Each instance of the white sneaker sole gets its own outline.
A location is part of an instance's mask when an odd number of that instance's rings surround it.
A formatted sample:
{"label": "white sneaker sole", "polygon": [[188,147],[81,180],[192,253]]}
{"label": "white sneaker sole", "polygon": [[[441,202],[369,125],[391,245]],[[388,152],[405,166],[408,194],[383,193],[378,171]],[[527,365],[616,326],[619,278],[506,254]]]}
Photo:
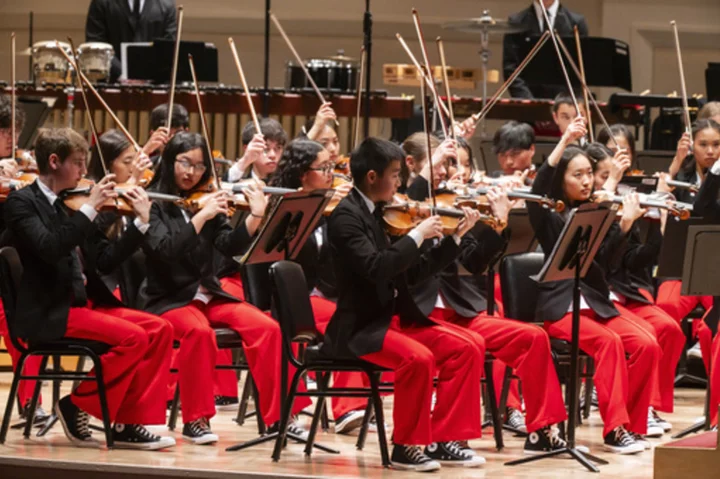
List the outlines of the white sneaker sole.
{"label": "white sneaker sole", "polygon": [[462,461],[447,461],[435,460],[443,466],[450,467],[477,468],[485,464],[486,462],[485,458],[478,456],[474,456]]}
{"label": "white sneaker sole", "polygon": [[60,421],[66,436],[71,443],[77,447],[86,448],[98,449],[102,448],[103,444],[102,442],[94,438],[90,438],[89,440],[81,440],[70,434],[69,429],[60,410],[59,403],[60,402],[56,403],[54,408],[56,415]]}
{"label": "white sneaker sole", "polygon": [[406,464],[391,462],[390,467],[392,469],[404,471],[425,472],[434,472],[440,470],[441,466],[438,462],[434,461],[430,461],[421,465],[410,464]]}
{"label": "white sneaker sole", "polygon": [[335,434],[347,434],[351,432],[361,426],[364,416],[364,411],[357,414],[353,414],[343,421],[335,425],[334,430]]}
{"label": "white sneaker sole", "polygon": [[645,451],[645,448],[639,444],[635,444],[634,446],[624,447],[611,446],[603,443],[603,450],[617,454],[624,455],[636,454]]}
{"label": "white sneaker sole", "polygon": [[216,411],[220,412],[221,411],[225,412],[226,411],[237,411],[238,407],[239,407],[239,403],[233,403],[235,404],[220,405],[216,405],[215,407]]}
{"label": "white sneaker sole", "polygon": [[212,434],[207,434],[197,438],[194,438],[183,435],[183,440],[184,440],[195,445],[206,445],[213,444],[219,441],[218,435]]}
{"label": "white sneaker sole", "polygon": [[662,437],[665,431],[662,427],[656,425],[654,426],[648,426],[645,436],[649,438],[658,438]]}
{"label": "white sneaker sole", "polygon": [[175,440],[170,437],[163,437],[158,441],[147,443],[135,443],[120,441],[114,441],[114,448],[119,449],[126,449],[139,450],[152,451],[159,450],[175,446],[176,444]]}

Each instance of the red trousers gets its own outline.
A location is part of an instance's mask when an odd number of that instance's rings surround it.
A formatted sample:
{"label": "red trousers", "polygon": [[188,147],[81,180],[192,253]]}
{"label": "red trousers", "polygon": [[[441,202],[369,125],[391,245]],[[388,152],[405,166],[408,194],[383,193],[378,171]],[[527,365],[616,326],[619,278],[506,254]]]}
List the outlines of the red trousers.
{"label": "red trousers", "polygon": [[[14,371],[16,371],[17,364],[20,358],[21,354],[14,346],[11,341],[9,333],[6,326],[6,318],[1,299],[0,302],[0,337],[3,338],[5,347],[11,359],[11,363]],[[18,386],[18,397],[23,408],[31,400],[36,382],[35,380],[22,380]],[[38,375],[41,359],[39,356],[31,356],[26,359],[23,373],[30,375]],[[42,404],[42,395],[40,395],[38,404]]]}
{"label": "red trousers", "polygon": [[[661,356],[661,351],[654,334],[649,331],[645,322],[633,316],[629,317],[619,316],[609,319],[598,318],[592,310],[585,309],[580,312],[580,348],[592,357],[595,362],[594,383],[597,389],[600,412],[604,422],[603,436],[622,424],[627,426],[630,431],[640,434],[645,434],[647,430],[647,417],[652,395],[656,389],[658,363]],[[545,323],[545,329],[551,337],[570,341],[572,332],[572,314],[568,313],[558,321]],[[630,359],[624,358],[627,352]]]}
{"label": "red trousers", "polygon": [[[211,418],[215,415],[214,393],[214,383],[217,348],[213,326],[229,327],[241,335],[246,358],[260,397],[260,409],[267,424],[273,424],[280,419],[280,384],[282,339],[279,325],[275,320],[248,303],[237,303],[215,298],[207,304],[195,301],[186,306],[168,311],[161,316],[173,325],[176,339],[180,341],[180,348],[177,355],[183,421],[187,423],[202,417]],[[298,412],[311,403],[310,398],[298,398],[293,411]]]}
{"label": "red trousers", "polygon": [[[710,399],[709,412],[711,425],[717,426],[718,422],[718,408],[720,405],[720,335],[716,335],[712,343],[711,353],[711,362],[712,366],[709,373],[710,380],[709,384],[710,390]],[[706,356],[705,349],[703,349],[703,356]],[[705,344],[701,344],[701,348],[705,348]]]}
{"label": "red trousers", "polygon": [[[82,308],[70,308],[65,337],[100,341],[112,345],[109,352],[101,356],[109,412],[111,421],[126,424],[163,424],[165,420],[165,389],[168,379],[170,356],[172,345],[172,326],[160,318],[145,312],[124,308]],[[76,406],[94,416],[100,418],[101,412],[96,383],[84,380],[72,393],[71,400]]]}
{"label": "red trousers", "polygon": [[[425,445],[435,442],[475,439],[481,436],[480,389],[484,359],[484,350],[455,327],[444,325],[402,328],[396,316],[385,336],[381,350],[361,357],[369,362],[392,369],[395,374],[393,419],[394,425],[394,443],[404,445]],[[431,401],[433,389],[433,381],[436,371],[438,380],[436,404],[431,415]]]}
{"label": "red trousers", "polygon": [[698,304],[702,304],[707,312],[713,305],[713,300],[711,296],[681,296],[681,290],[682,284],[680,280],[663,281],[658,290],[656,304],[678,322],[682,321]]}
{"label": "red trousers", "polygon": [[658,369],[657,389],[654,393],[650,405],[661,411],[671,413],[674,408],[674,384],[676,368],[685,345],[685,336],[679,324],[660,307],[629,300],[626,305],[614,304],[623,317],[632,314],[645,321],[652,327],[651,331],[656,337],[661,350],[661,354]]}
{"label": "red trousers", "polygon": [[481,349],[489,351],[502,362],[513,368],[523,384],[523,389],[526,400],[526,419],[528,432],[533,432],[543,427],[564,421],[567,417],[562,393],[553,362],[547,333],[539,326],[513,320],[480,315],[473,318],[464,318],[456,314],[454,310],[436,308],[431,314],[431,318],[465,328]]}

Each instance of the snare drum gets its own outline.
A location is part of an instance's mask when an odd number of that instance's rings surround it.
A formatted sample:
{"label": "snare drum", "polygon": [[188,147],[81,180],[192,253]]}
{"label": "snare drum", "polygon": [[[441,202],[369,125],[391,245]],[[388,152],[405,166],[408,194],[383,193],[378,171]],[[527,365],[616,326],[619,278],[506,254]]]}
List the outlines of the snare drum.
{"label": "snare drum", "polygon": [[[306,68],[317,85],[320,90],[335,90],[352,93],[356,89],[358,68],[357,64],[353,62],[343,62],[327,59],[310,59],[305,62]],[[301,67],[292,62],[288,62],[286,73],[286,89],[303,89],[312,88]]]}
{"label": "snare drum", "polygon": [[69,63],[58,49],[58,46],[63,49],[69,54],[71,54],[71,48],[68,43],[51,41],[44,41],[33,44],[32,51],[33,71],[36,85],[40,85],[43,83],[50,83],[65,84],[71,82],[71,71]]}
{"label": "snare drum", "polygon": [[103,82],[108,82],[110,78],[111,63],[114,56],[114,50],[111,44],[99,42],[82,43],[78,48],[77,53],[78,68],[92,83]]}

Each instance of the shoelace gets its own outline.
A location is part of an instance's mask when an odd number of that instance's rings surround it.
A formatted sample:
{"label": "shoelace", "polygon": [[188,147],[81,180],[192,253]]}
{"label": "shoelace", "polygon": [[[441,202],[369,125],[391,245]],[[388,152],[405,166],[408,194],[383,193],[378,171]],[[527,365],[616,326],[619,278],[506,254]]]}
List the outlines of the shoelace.
{"label": "shoelace", "polygon": [[615,435],[616,441],[619,445],[624,447],[632,445],[636,442],[632,436],[625,428],[621,426],[617,430]]}
{"label": "shoelace", "polygon": [[83,411],[79,411],[76,416],[76,430],[79,437],[91,437],[91,432],[89,426],[90,419],[89,414]]}
{"label": "shoelace", "polygon": [[134,432],[143,439],[147,440],[148,441],[155,441],[159,439],[159,436],[157,436],[151,433],[144,426],[140,425],[134,425]]}
{"label": "shoelace", "polygon": [[548,428],[544,430],[544,431],[553,449],[557,448],[566,447],[567,445],[566,441],[561,438],[557,429],[553,428]]}
{"label": "shoelace", "polygon": [[406,446],[405,451],[407,456],[411,461],[415,463],[426,462],[428,458],[424,453],[421,447],[417,446]]}
{"label": "shoelace", "polygon": [[520,411],[513,409],[510,413],[508,417],[508,424],[512,427],[517,429],[523,426],[525,426],[524,417]]}
{"label": "shoelace", "polygon": [[197,420],[192,422],[190,426],[190,429],[193,435],[198,436],[210,433],[209,425],[207,423],[205,418],[201,418]]}
{"label": "shoelace", "polygon": [[451,441],[446,443],[445,442],[445,446],[448,451],[452,454],[456,456],[462,457],[466,457],[467,454],[460,445],[458,441]]}

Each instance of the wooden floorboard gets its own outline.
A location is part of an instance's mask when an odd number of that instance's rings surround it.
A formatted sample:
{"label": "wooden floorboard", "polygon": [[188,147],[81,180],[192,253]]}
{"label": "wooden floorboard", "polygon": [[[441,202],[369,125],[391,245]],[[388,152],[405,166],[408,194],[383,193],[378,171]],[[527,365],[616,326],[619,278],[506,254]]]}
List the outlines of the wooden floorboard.
{"label": "wooden floorboard", "polygon": [[[419,477],[416,473],[393,471],[381,468],[376,435],[370,434],[364,452],[354,449],[355,436],[336,435],[331,432],[318,434],[318,442],[342,450],[339,456],[316,451],[311,458],[305,458],[302,445],[290,443],[278,464],[271,461],[272,443],[237,452],[225,452],[226,446],[255,437],[257,431],[254,419],[241,427],[233,422],[235,412],[220,412],[212,421],[212,430],[220,436],[220,444],[212,446],[195,446],[182,442],[181,427],[173,434],[161,426],[152,429],[155,433],[172,434],[179,444],[174,448],[161,452],[90,450],[73,447],[66,439],[59,422],[45,438],[23,439],[20,430],[11,430],[6,444],[0,447],[0,478],[81,479],[99,477],[110,479],[125,479],[133,477],[166,477],[201,478],[333,477],[337,478],[378,477],[397,479]],[[505,450],[495,452],[491,429],[484,429],[484,438],[470,442],[472,446],[488,463],[479,469],[458,469],[444,468],[436,477],[580,478],[591,477],[581,465],[568,459],[551,459],[528,465],[509,467],[503,463],[522,456],[523,439],[505,433]],[[577,430],[578,443],[589,446],[593,453],[609,461],[609,465],[601,467],[601,477],[614,475],[623,479],[652,478],[653,450],[632,456],[620,456],[602,452],[602,424],[598,412],[594,411],[589,420]],[[680,389],[676,391],[675,413],[663,415],[673,424],[675,432],[692,424],[702,413],[704,390]],[[0,377],[0,406],[5,407],[11,376],[3,373]],[[653,446],[670,441],[669,434],[660,439],[652,439]],[[386,400],[386,415],[391,418],[391,400]],[[48,401],[51,396],[50,387],[45,386],[43,392]]]}

